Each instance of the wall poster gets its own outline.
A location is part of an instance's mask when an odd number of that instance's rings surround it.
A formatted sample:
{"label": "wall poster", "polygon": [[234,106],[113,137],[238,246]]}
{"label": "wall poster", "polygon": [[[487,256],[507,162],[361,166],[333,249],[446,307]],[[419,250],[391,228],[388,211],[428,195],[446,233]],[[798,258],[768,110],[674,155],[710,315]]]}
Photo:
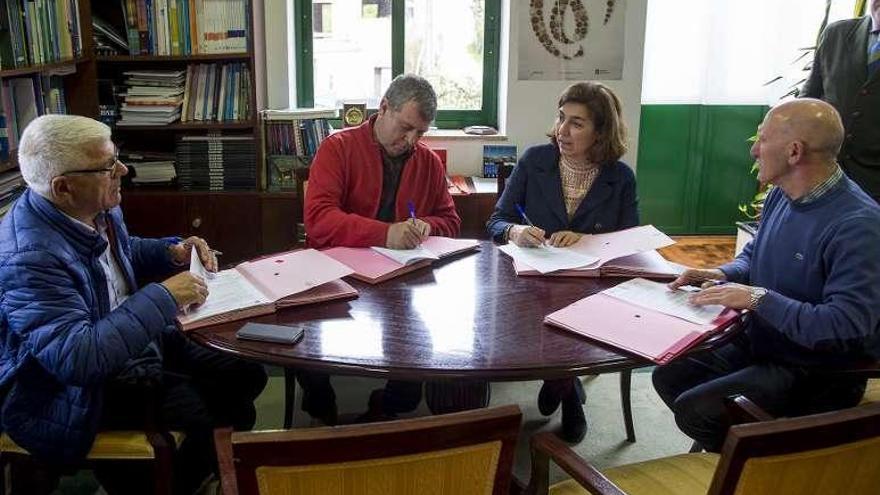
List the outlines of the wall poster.
{"label": "wall poster", "polygon": [[625,39],[624,34],[626,0],[528,0],[528,8],[521,8],[519,35],[518,80],[618,80],[622,78]]}

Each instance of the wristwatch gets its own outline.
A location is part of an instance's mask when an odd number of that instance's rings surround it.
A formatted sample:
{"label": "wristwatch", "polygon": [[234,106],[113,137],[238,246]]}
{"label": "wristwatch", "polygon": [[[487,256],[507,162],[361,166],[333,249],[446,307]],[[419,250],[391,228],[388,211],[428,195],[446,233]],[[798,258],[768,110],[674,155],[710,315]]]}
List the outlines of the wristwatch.
{"label": "wristwatch", "polygon": [[753,287],[750,292],[750,296],[748,308],[750,311],[754,311],[760,303],[762,299],[766,294],[768,292],[767,289],[759,287]]}

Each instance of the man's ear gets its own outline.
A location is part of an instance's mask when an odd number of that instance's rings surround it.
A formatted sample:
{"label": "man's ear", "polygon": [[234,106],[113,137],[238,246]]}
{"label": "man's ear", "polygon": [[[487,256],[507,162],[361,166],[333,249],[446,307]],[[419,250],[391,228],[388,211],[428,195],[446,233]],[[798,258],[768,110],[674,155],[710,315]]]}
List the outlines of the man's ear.
{"label": "man's ear", "polygon": [[64,201],[69,199],[73,193],[70,181],[68,181],[66,177],[59,176],[52,179],[51,184],[51,190],[54,198],[58,201]]}
{"label": "man's ear", "polygon": [[806,144],[802,141],[793,141],[789,144],[788,153],[788,163],[792,165],[796,164],[802,160],[806,153]]}
{"label": "man's ear", "polygon": [[389,106],[387,98],[383,98],[380,103],[377,114],[381,116],[385,114],[384,113],[388,111],[389,107]]}

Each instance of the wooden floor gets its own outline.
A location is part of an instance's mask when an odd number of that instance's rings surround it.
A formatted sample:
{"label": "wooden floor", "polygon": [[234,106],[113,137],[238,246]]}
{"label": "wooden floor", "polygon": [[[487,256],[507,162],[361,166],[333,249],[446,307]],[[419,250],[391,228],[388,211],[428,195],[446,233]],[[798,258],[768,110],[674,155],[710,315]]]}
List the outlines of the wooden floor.
{"label": "wooden floor", "polygon": [[697,268],[713,268],[728,262],[734,258],[735,242],[735,236],[672,236],[677,242],[673,245],[659,250],[662,255],[669,260],[687,266]]}

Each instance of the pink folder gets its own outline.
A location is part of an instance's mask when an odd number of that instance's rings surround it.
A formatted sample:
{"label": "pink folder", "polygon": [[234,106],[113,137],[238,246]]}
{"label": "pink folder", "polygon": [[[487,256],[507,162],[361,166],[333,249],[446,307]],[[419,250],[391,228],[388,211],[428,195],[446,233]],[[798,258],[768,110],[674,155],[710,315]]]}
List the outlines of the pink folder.
{"label": "pink folder", "polygon": [[545,317],[545,323],[568,330],[648,359],[658,364],[666,364],[692,347],[727,327],[738,319],[739,313],[733,310],[725,310],[711,324],[701,325],[651,310],[633,305],[603,293],[599,293],[587,297]]}
{"label": "pink folder", "polygon": [[[217,281],[225,275],[233,282],[224,286],[214,286],[220,294],[211,291],[205,304],[194,308],[188,313],[177,316],[182,329],[186,331],[231,321],[272,313],[282,308],[357,296],[357,290],[341,279],[353,272],[349,267],[313,249],[306,249],[271,255],[242,263],[231,269],[217,274]],[[223,302],[211,301],[212,295]],[[209,279],[208,284],[210,290],[213,284]],[[257,292],[259,297],[254,298]]]}
{"label": "pink folder", "polygon": [[[369,248],[334,247],[321,252],[354,270],[350,277],[372,284],[376,284],[412,271],[420,269],[431,265],[432,260],[427,259],[403,265]],[[478,241],[470,239],[454,239],[436,236],[431,236],[421,245],[441,258],[476,249],[480,246]]]}

